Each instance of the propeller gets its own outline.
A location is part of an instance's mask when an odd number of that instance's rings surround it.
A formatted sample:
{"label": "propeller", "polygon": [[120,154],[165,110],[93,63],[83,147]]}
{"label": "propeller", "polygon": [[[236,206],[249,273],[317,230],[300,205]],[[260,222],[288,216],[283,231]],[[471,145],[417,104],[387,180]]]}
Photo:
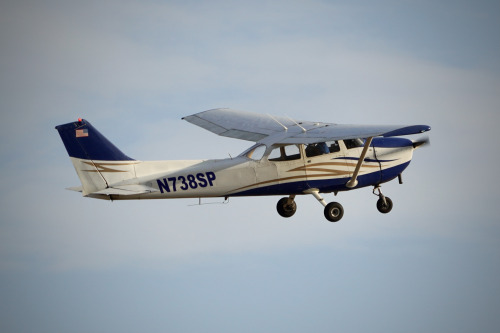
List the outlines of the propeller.
{"label": "propeller", "polygon": [[430,140],[428,136],[427,136],[416,140],[417,141],[413,141],[413,148],[415,149],[428,145],[430,145]]}

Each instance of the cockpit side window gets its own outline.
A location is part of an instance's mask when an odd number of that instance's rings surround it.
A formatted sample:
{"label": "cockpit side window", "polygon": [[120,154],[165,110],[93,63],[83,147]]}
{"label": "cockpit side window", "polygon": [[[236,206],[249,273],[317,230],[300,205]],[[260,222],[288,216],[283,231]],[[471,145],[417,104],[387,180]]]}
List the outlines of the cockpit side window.
{"label": "cockpit side window", "polygon": [[338,152],[340,151],[340,147],[338,141],[330,141],[325,143],[327,144],[330,153]]}
{"label": "cockpit side window", "polygon": [[363,147],[364,143],[363,140],[359,139],[352,139],[344,140],[344,143],[347,149],[351,149],[361,147]]}
{"label": "cockpit side window", "polygon": [[300,159],[300,151],[298,146],[296,145],[288,145],[286,146],[281,146],[276,148],[272,150],[268,158],[269,161],[287,161]]}
{"label": "cockpit side window", "polygon": [[305,149],[307,158],[308,157],[312,157],[320,155],[332,153],[340,151],[340,147],[337,141],[329,141],[327,142],[323,142],[311,144],[307,145],[306,149]]}

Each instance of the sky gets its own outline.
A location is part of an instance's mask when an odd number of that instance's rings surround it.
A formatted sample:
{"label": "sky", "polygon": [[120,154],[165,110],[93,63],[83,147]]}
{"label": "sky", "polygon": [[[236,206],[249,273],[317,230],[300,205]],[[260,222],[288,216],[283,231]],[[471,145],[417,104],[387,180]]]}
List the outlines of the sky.
{"label": "sky", "polygon": [[[500,4],[495,1],[245,1],[47,1],[5,0],[0,3],[0,197],[0,332],[380,332],[498,332],[500,328],[500,228],[498,221],[499,156],[496,148],[500,102]],[[416,151],[400,185],[395,181],[383,185],[383,192],[395,202],[390,214],[379,214],[371,187],[324,197],[328,201],[340,201],[346,210],[342,221],[330,224],[323,217],[323,207],[311,196],[296,197],[298,211],[290,220],[279,217],[275,207],[279,197],[233,198],[223,205],[219,199],[198,207],[193,199],[111,202],[85,198],[64,188],[80,184],[54,126],[85,117],[128,156],[141,160],[224,158],[247,149],[251,143],[220,137],[181,120],[183,116],[218,107],[223,107],[314,121],[361,124],[429,124],[431,145]]]}

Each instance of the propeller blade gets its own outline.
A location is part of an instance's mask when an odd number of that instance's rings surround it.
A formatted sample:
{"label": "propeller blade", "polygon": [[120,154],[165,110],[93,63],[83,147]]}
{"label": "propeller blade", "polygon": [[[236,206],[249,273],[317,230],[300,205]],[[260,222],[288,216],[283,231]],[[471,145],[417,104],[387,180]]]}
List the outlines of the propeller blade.
{"label": "propeller blade", "polygon": [[424,137],[415,141],[413,141],[413,148],[416,149],[420,147],[427,146],[425,145],[430,145],[430,141],[429,137]]}

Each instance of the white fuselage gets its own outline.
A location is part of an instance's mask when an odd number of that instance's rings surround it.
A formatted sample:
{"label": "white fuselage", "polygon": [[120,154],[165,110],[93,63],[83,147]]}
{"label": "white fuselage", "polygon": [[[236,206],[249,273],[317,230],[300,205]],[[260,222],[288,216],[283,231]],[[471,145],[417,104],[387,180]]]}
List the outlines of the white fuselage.
{"label": "white fuselage", "polygon": [[[93,161],[91,167],[88,160],[71,158],[80,177],[102,177],[108,187],[119,187],[123,185],[141,185],[153,189],[150,193],[134,195],[111,195],[91,194],[96,189],[84,188],[83,194],[91,197],[116,200],[127,199],[153,199],[223,197],[253,195],[286,195],[301,194],[310,189],[317,189],[321,192],[333,192],[351,190],[345,185],[351,177],[363,147],[349,147],[342,141],[338,141],[338,151],[309,157],[304,145],[296,145],[296,155],[272,155],[281,147],[268,147],[262,157],[253,160],[253,148],[235,158],[215,160],[142,161]],[[374,139],[361,166],[358,178],[359,183],[355,188],[379,184],[392,180],[405,169],[411,160],[414,149],[410,140],[398,138],[386,139]],[[82,163],[90,167],[85,168]]]}

